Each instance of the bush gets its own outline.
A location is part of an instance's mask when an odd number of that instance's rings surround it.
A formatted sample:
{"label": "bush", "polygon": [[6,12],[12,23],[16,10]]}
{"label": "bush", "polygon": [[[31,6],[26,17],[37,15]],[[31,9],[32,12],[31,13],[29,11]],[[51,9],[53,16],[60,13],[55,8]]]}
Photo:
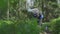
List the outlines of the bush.
{"label": "bush", "polygon": [[53,20],[52,19],[50,26],[51,26],[52,34],[60,34],[60,18],[58,18]]}
{"label": "bush", "polygon": [[15,29],[14,24],[13,25],[11,21],[0,20],[0,34],[14,34],[15,30],[13,29]]}
{"label": "bush", "polygon": [[37,23],[36,20],[32,21],[33,20],[28,20],[22,21],[24,20],[18,21],[15,22],[15,23],[11,21],[1,20],[0,21],[0,34],[39,34],[40,30],[38,26],[37,27]]}
{"label": "bush", "polygon": [[46,31],[46,27],[48,27],[47,31],[48,30],[50,30],[50,23],[48,22],[44,22],[46,23],[43,23],[40,30],[42,31],[40,32],[45,32]]}
{"label": "bush", "polygon": [[39,34],[40,30],[39,32],[39,27],[37,27],[37,23],[36,20],[31,21],[33,20],[29,21],[31,20],[24,20],[26,21],[21,21],[18,23],[16,25],[17,34],[29,34],[27,33],[32,34]]}

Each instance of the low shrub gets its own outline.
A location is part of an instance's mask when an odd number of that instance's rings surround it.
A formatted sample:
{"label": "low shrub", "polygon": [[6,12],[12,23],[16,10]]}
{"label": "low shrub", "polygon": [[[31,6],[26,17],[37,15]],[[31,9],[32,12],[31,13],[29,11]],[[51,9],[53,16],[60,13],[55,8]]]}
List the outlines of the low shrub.
{"label": "low shrub", "polygon": [[52,34],[60,34],[60,18],[58,18],[53,20],[52,20],[50,24],[52,32]]}
{"label": "low shrub", "polygon": [[24,20],[16,21],[15,23],[11,21],[4,20],[0,20],[0,34],[39,34],[40,33],[40,29],[37,25],[37,24],[36,20],[32,20],[34,21],[30,20]]}

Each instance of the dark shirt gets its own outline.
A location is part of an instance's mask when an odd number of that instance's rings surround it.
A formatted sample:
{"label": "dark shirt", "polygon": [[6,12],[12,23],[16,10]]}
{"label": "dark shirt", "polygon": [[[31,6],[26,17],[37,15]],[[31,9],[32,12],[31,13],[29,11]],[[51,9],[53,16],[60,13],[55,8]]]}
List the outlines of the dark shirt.
{"label": "dark shirt", "polygon": [[37,19],[42,19],[43,17],[44,16],[39,14],[39,16],[36,15],[38,14],[35,14],[32,16],[39,18]]}

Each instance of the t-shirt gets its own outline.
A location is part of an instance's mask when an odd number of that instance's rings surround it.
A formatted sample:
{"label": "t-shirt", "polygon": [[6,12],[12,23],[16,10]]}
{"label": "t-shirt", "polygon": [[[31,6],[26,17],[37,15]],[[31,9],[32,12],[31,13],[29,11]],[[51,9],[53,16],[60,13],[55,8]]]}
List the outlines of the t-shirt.
{"label": "t-shirt", "polygon": [[43,17],[43,15],[39,15],[38,19],[42,19]]}

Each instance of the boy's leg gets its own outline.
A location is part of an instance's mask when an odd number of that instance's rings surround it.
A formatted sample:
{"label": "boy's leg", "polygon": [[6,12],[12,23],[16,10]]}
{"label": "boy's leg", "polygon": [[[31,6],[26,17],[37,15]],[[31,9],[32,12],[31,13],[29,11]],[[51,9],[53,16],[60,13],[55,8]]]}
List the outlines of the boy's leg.
{"label": "boy's leg", "polygon": [[38,24],[41,25],[42,25],[42,17],[43,19],[42,15],[39,15],[38,18]]}

